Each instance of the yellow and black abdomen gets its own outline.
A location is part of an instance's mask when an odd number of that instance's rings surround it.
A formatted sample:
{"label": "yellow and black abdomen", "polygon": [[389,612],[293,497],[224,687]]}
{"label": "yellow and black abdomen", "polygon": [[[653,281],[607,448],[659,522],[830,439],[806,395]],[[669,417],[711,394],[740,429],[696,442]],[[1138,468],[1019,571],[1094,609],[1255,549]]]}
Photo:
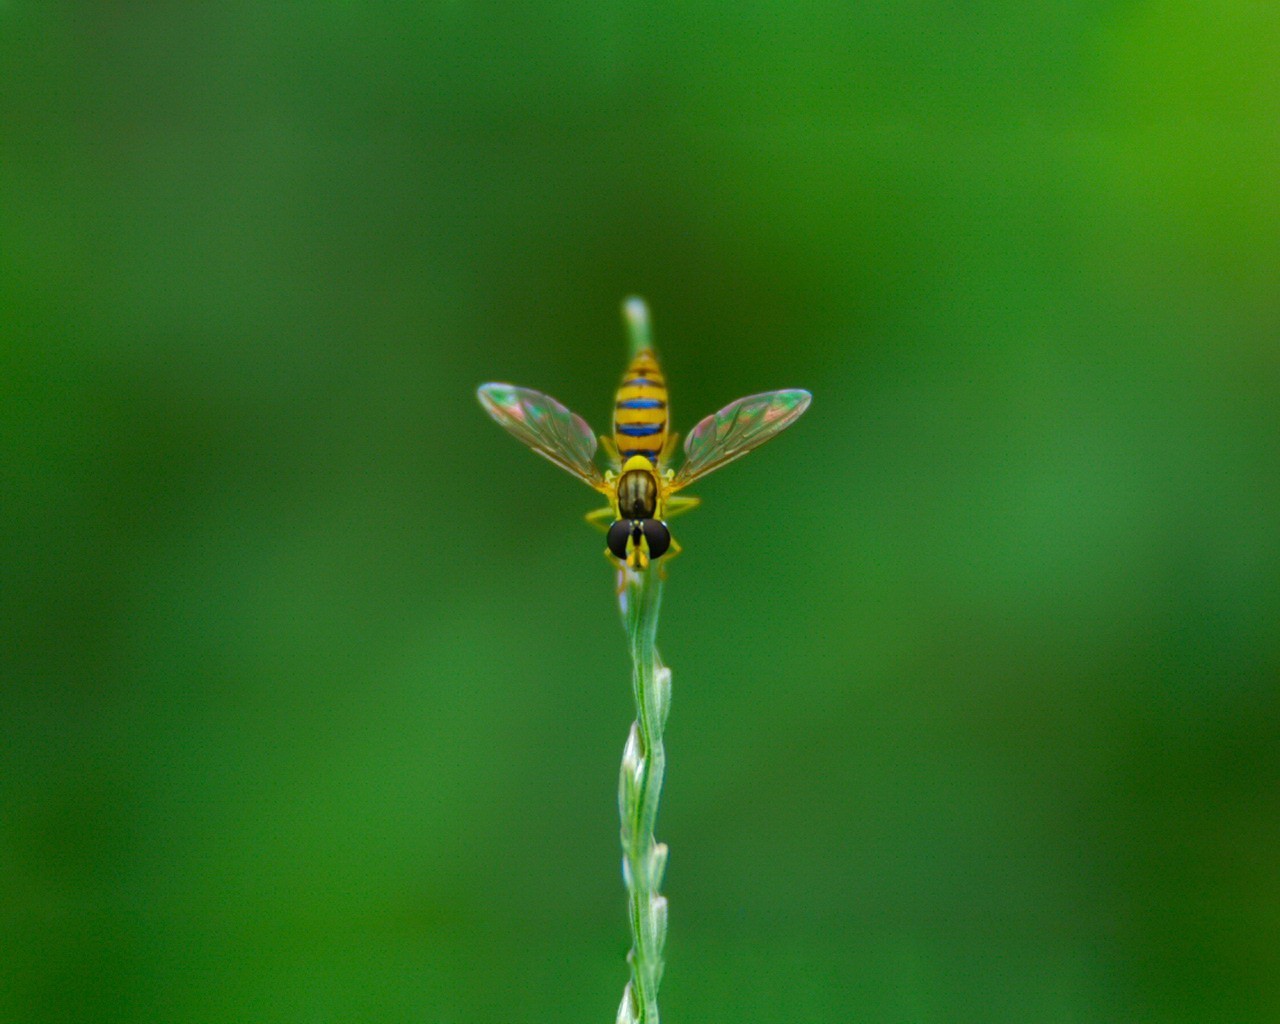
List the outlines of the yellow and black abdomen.
{"label": "yellow and black abdomen", "polygon": [[634,358],[624,374],[622,384],[616,395],[614,418],[614,439],[623,461],[632,456],[644,456],[656,465],[667,438],[667,387],[653,350],[645,349]]}

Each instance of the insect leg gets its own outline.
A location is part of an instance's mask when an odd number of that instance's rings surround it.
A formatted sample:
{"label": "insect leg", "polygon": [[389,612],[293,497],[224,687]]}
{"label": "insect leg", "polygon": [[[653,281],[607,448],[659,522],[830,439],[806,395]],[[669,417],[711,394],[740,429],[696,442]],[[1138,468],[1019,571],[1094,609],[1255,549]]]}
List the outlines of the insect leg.
{"label": "insect leg", "polygon": [[696,508],[700,503],[701,499],[693,496],[674,495],[666,499],[665,510],[667,519]]}
{"label": "insect leg", "polygon": [[615,514],[612,507],[607,507],[595,510],[586,514],[585,518],[588,523],[602,532],[607,532],[609,525],[615,518]]}
{"label": "insect leg", "polygon": [[660,560],[658,565],[660,577],[664,582],[667,578],[667,564],[682,551],[682,546],[672,537],[670,541],[670,547]]}

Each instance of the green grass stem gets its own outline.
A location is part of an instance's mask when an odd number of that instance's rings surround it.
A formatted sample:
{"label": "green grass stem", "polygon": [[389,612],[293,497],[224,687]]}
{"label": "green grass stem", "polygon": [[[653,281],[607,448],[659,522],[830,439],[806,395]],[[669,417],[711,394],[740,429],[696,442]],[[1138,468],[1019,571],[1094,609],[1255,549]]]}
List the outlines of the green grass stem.
{"label": "green grass stem", "polygon": [[627,889],[632,948],[628,955],[630,976],[618,1013],[617,1024],[659,1024],[657,997],[663,970],[663,950],[667,926],[667,900],[659,893],[668,855],[667,845],[655,841],[654,831],[665,767],[663,732],[670,703],[671,671],[662,664],[655,643],[663,583],[656,568],[639,573],[625,568],[619,601],[633,664],[632,682],[637,714],[623,752],[619,784],[623,878]]}
{"label": "green grass stem", "polygon": [[625,299],[622,306],[624,320],[629,336],[629,353],[632,358],[641,351],[652,348],[652,339],[650,317],[648,307],[644,300],[635,296]]}
{"label": "green grass stem", "polygon": [[[623,751],[619,782],[619,804],[623,878],[627,890],[632,946],[627,958],[631,973],[617,1014],[617,1024],[659,1024],[658,991],[663,971],[663,951],[667,927],[667,901],[659,892],[668,856],[667,846],[656,841],[654,833],[665,766],[663,732],[670,702],[672,672],[663,665],[655,645],[663,584],[659,568],[651,565],[646,571],[620,570],[619,603],[633,665],[632,678],[636,715]],[[633,297],[623,303],[623,316],[629,331],[632,355],[651,346],[649,312],[643,300]]]}

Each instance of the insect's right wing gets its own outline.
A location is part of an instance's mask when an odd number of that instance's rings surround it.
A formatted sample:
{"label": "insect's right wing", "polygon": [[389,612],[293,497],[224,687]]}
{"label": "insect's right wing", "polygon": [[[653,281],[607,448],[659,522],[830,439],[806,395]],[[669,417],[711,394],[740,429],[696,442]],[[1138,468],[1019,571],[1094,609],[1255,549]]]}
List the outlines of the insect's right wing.
{"label": "insect's right wing", "polygon": [[596,437],[586,422],[553,398],[534,390],[501,383],[488,383],[480,386],[476,394],[482,406],[495,421],[524,444],[597,490],[607,494],[610,490],[594,460],[597,444]]}
{"label": "insect's right wing", "polygon": [[810,405],[811,393],[801,389],[790,389],[749,396],[738,400],[699,422],[685,440],[686,459],[672,480],[672,489],[678,489],[738,458],[775,436],[798,419]]}

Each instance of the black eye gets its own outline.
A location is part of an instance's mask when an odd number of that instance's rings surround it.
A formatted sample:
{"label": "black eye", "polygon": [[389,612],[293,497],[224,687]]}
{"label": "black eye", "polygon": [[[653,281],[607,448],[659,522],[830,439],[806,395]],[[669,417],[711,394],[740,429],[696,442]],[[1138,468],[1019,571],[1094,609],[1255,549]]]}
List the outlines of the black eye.
{"label": "black eye", "polygon": [[627,543],[631,530],[630,523],[624,520],[619,520],[614,522],[608,530],[607,539],[607,546],[610,552],[621,560],[625,560],[627,553]]}
{"label": "black eye", "polygon": [[665,523],[651,519],[645,519],[642,524],[643,534],[647,542],[649,558],[660,558],[669,548],[671,540],[669,531]]}

